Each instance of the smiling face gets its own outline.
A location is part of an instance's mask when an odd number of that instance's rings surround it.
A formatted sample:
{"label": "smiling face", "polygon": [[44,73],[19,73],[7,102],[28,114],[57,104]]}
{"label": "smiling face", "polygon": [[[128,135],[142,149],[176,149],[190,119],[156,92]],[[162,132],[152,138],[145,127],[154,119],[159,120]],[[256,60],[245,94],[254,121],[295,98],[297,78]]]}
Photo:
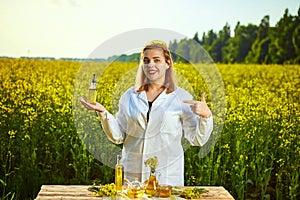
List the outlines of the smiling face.
{"label": "smiling face", "polygon": [[149,82],[149,83],[163,85],[165,81],[166,70],[169,68],[165,58],[163,50],[159,48],[152,48],[154,49],[149,49],[145,50],[143,58],[143,71]]}
{"label": "smiling face", "polygon": [[175,78],[173,70],[173,66],[172,55],[167,46],[165,42],[157,40],[154,40],[147,43],[141,52],[141,58],[140,63],[137,74],[136,83],[136,92],[148,91],[150,85],[155,86],[153,85],[159,86],[166,89],[166,93],[168,94],[174,91],[176,87]]}

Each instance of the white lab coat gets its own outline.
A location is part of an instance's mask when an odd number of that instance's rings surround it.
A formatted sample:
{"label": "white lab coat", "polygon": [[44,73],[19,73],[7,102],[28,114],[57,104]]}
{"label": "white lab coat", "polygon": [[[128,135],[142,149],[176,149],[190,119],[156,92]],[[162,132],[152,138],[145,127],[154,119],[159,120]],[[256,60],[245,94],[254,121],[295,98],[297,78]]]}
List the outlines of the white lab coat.
{"label": "white lab coat", "polygon": [[213,129],[213,120],[212,116],[205,119],[194,114],[191,110],[189,104],[183,103],[183,100],[188,100],[193,99],[191,95],[183,89],[178,87],[174,92],[167,94],[165,89],[153,103],[148,122],[147,121],[148,103],[145,91],[138,93],[132,87],[125,92],[120,99],[119,104],[119,110],[115,117],[106,111],[101,114],[101,121],[108,139],[117,144],[123,143],[122,156],[121,162],[124,164],[125,178],[132,180],[136,178],[143,182],[149,178],[150,169],[144,165],[144,161],[151,157],[157,156],[159,164],[156,170],[160,175],[158,180],[162,184],[167,184],[175,186],[184,186],[184,153],[181,141],[182,137],[186,139],[194,146],[201,146],[205,144],[209,138]]}

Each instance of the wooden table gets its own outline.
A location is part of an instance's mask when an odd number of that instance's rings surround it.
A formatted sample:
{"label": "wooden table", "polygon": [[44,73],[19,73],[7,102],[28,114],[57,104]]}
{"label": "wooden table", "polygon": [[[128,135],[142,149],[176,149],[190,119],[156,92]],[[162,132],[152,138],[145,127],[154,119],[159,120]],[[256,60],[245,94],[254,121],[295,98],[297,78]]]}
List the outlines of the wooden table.
{"label": "wooden table", "polygon": [[[92,192],[88,191],[88,187],[91,187],[88,185],[43,185],[40,191],[37,196],[36,200],[75,200],[73,199],[80,200],[91,200],[102,199],[101,197],[97,197],[92,194]],[[210,186],[204,186],[201,188],[204,188],[208,190],[208,192],[203,194],[201,199],[208,199],[213,200],[211,199],[220,200],[234,200],[234,199],[230,194],[224,187],[220,186],[216,187]],[[178,199],[182,200],[184,199],[179,197],[175,196],[171,199]],[[125,199],[123,198],[118,198],[117,196],[117,200],[120,199]],[[166,198],[159,198],[162,199],[168,199]],[[144,198],[147,199],[151,199],[149,198]],[[108,199],[110,198],[106,198],[104,199]]]}

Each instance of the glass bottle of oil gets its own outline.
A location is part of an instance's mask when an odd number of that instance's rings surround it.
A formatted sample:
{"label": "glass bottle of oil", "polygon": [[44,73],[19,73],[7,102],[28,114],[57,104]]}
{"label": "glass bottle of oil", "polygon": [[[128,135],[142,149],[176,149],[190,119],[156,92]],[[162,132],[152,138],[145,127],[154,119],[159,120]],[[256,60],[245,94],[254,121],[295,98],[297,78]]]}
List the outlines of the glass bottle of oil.
{"label": "glass bottle of oil", "polygon": [[120,162],[121,158],[121,156],[119,155],[117,155],[117,163],[115,167],[115,183],[117,191],[121,191],[123,190],[124,178],[124,167],[122,163]]}
{"label": "glass bottle of oil", "polygon": [[97,94],[96,87],[96,81],[97,83],[96,79],[95,74],[94,74],[90,84],[89,91],[89,97],[88,99],[89,103],[96,104],[96,98]]}
{"label": "glass bottle of oil", "polygon": [[156,172],[154,168],[151,168],[150,173],[150,174],[147,184],[146,188],[145,193],[149,195],[154,196],[156,195],[158,185],[158,181],[156,176]]}

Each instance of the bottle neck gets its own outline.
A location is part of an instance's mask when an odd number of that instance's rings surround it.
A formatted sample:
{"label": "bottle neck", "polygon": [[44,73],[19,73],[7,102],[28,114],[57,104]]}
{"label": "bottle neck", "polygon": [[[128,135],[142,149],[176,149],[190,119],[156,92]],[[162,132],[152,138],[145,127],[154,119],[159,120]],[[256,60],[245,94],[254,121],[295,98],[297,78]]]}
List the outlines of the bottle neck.
{"label": "bottle neck", "polygon": [[155,168],[151,168],[150,171],[150,175],[155,175],[156,173],[156,172]]}
{"label": "bottle neck", "polygon": [[121,160],[120,162],[121,159],[121,156],[119,155],[117,155],[117,165],[120,165],[121,164]]}

